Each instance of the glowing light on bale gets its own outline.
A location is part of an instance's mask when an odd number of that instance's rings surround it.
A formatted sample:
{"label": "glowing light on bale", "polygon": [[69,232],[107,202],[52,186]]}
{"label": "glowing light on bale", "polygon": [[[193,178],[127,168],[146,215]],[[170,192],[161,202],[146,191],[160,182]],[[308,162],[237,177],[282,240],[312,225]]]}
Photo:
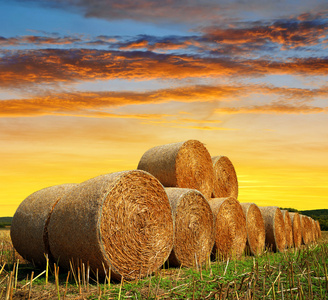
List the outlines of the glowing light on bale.
{"label": "glowing light on bale", "polygon": [[246,226],[246,218],[243,212],[243,210],[239,202],[234,197],[229,197],[227,198],[212,198],[209,202],[214,216],[215,226],[215,241],[213,251],[217,258],[221,258],[225,259],[230,258],[237,258],[241,256],[245,250],[247,237]]}
{"label": "glowing light on bale", "polygon": [[47,254],[49,258],[52,258],[49,251],[48,228],[48,224],[53,210],[59,200],[73,188],[77,186],[76,184],[64,184],[55,186],[48,187],[35,192],[26,198],[18,207],[13,217],[10,232],[13,245],[16,250],[23,258],[36,264],[42,266],[46,264],[45,254]]}
{"label": "glowing light on bale", "polygon": [[238,195],[238,181],[234,166],[231,162],[228,157],[224,156],[216,156],[212,158],[215,179],[214,183],[214,187],[212,197],[217,198],[227,197],[231,196],[237,199]]}
{"label": "glowing light on bale", "polygon": [[62,198],[53,211],[48,228],[51,253],[60,265],[66,268],[70,268],[70,259],[74,262],[79,261],[89,264],[92,271],[103,275],[110,270],[112,279],[120,279],[123,275],[124,279],[130,280],[146,276],[159,268],[167,259],[172,250],[174,238],[174,224],[170,204],[164,188],[157,179],[146,172],[138,170],[132,170],[103,175],[88,180],[82,183],[69,194]]}
{"label": "glowing light on bale", "polygon": [[246,218],[246,222],[247,240],[246,246],[249,251],[251,255],[259,255],[263,253],[265,246],[265,227],[263,218],[260,210],[256,204],[252,203],[240,203]]}
{"label": "glowing light on bale", "polygon": [[282,212],[285,224],[286,238],[286,246],[289,247],[293,247],[293,237],[292,224],[290,216],[288,211],[286,210],[281,210],[281,212]]}
{"label": "glowing light on bale", "polygon": [[207,149],[202,143],[196,140],[190,140],[182,142],[163,145],[154,147],[145,152],[141,158],[138,165],[138,169],[147,171],[153,175],[166,187],[175,187],[196,189],[202,193],[206,198],[210,198],[213,190],[214,180],[214,175],[211,157]]}
{"label": "glowing light on bale", "polygon": [[265,207],[259,207],[261,211],[264,220],[266,233],[266,244],[267,248],[271,249],[276,252],[281,252],[285,250],[286,244],[286,240],[285,225],[283,216],[280,209],[275,206],[267,206]]}
{"label": "glowing light on bale", "polygon": [[295,248],[299,248],[301,246],[302,242],[302,236],[300,216],[298,213],[295,213],[289,212],[290,220],[291,218],[293,237],[293,244]]}
{"label": "glowing light on bale", "polygon": [[197,190],[182,188],[164,188],[167,194],[172,208],[175,225],[175,240],[172,252],[169,258],[169,264],[173,266],[179,266],[181,265],[190,267],[204,264],[209,259],[214,243],[214,223],[213,214],[209,204],[205,197]]}

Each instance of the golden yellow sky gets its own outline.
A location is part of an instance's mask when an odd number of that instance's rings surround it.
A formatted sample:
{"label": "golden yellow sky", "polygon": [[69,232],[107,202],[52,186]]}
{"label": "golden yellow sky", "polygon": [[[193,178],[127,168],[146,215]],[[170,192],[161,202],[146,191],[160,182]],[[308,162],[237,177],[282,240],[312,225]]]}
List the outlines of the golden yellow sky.
{"label": "golden yellow sky", "polygon": [[145,0],[139,1],[121,0],[119,5],[114,1],[13,0],[0,2],[0,37],[0,216],[12,216],[20,203],[33,192],[46,187],[63,183],[78,183],[101,174],[136,168],[143,153],[153,146],[193,139],[203,142],[212,156],[227,155],[234,165],[239,179],[239,201],[293,208],[302,210],[328,208],[328,116],[328,61],[327,52],[328,30],[328,14],[325,0],[309,1],[247,1],[207,0],[169,1]]}
{"label": "golden yellow sky", "polygon": [[[2,118],[0,122],[2,129],[0,154],[2,158],[1,171],[1,185],[0,198],[1,216],[11,216],[22,201],[30,194],[45,187],[65,183],[78,183],[101,174],[136,168],[143,153],[153,146],[191,139],[196,139],[204,143],[212,156],[225,155],[229,157],[235,167],[239,181],[239,202],[253,202],[259,205],[273,205],[303,209],[327,208],[327,134],[324,126],[318,126],[326,121],[326,115],[313,117],[312,115],[246,114],[241,116],[225,114],[206,116],[213,109],[202,103],[195,103],[192,107],[183,103],[170,104],[155,105],[147,107],[155,115],[154,119],[140,119],[57,116],[46,116]],[[124,115],[135,114],[141,107],[128,107]],[[160,119],[156,116],[161,112],[173,116]],[[302,125],[307,118],[307,126]]]}

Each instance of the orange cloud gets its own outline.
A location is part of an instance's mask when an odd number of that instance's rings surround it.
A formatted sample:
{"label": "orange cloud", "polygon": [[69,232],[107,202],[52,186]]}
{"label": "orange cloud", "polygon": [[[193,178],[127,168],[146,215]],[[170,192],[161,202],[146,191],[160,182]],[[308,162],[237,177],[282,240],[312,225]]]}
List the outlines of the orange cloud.
{"label": "orange cloud", "polygon": [[[290,103],[279,103],[261,106],[255,106],[243,108],[223,108],[217,109],[217,112],[235,113],[248,112],[257,112],[261,111],[269,113],[313,113],[324,112],[323,108],[305,105],[305,103],[313,100],[327,97],[328,93],[328,88],[314,89],[283,88],[261,85],[229,86],[209,86],[199,85],[197,86],[188,86],[171,89],[161,89],[153,91],[141,92],[129,92],[125,91],[117,92],[93,92],[55,93],[26,99],[0,100],[0,116],[5,117],[35,116],[38,115],[73,115],[100,117],[119,117],[123,118],[124,116],[101,111],[103,109],[110,109],[135,104],[154,104],[174,101],[183,102],[225,102],[240,99],[254,94],[258,94],[282,97],[286,101],[287,98]],[[135,115],[134,118],[146,118],[146,115]]]}
{"label": "orange cloud", "polygon": [[158,54],[150,52],[130,51],[126,52],[120,51],[113,51],[78,49],[65,50],[59,49],[42,49],[38,50],[24,50],[2,52],[1,62],[0,87],[16,87],[41,83],[51,84],[60,82],[65,83],[80,81],[119,79],[131,79],[142,80],[172,78],[234,76],[242,77],[263,76],[268,74],[319,75],[328,75],[328,58],[302,58],[285,61],[254,60],[201,57],[189,55]]}
{"label": "orange cloud", "polygon": [[219,108],[215,110],[216,113],[225,114],[263,114],[305,114],[328,113],[328,107],[323,108],[305,105],[301,105],[297,106],[284,104],[269,104],[267,105],[255,106],[231,108],[227,107],[223,108]]}

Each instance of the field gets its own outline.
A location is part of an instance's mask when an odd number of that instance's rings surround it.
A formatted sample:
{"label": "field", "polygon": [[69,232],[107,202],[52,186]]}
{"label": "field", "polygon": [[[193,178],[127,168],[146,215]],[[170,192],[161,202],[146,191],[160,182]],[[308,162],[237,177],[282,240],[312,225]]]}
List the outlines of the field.
{"label": "field", "polygon": [[267,251],[259,257],[243,256],[240,260],[222,261],[212,261],[201,268],[171,268],[166,265],[156,273],[146,278],[131,282],[124,281],[114,282],[107,279],[99,279],[89,274],[87,266],[82,265],[75,270],[65,271],[54,265],[44,269],[40,269],[25,261],[13,250],[8,229],[0,230],[0,299],[158,299],[314,299],[328,299],[328,276],[327,272],[328,258],[328,232],[323,232],[323,237],[315,244],[304,246],[298,250],[292,249],[287,250],[283,253],[272,253]]}

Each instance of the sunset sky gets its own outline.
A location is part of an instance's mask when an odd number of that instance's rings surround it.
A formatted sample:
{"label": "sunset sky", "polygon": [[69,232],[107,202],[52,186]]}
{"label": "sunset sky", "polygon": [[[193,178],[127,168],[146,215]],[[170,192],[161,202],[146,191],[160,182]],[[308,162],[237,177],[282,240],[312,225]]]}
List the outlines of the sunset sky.
{"label": "sunset sky", "polygon": [[30,194],[45,187],[65,183],[78,183],[101,174],[136,169],[142,154],[153,146],[193,139],[203,142],[212,156],[227,155],[235,166],[239,182],[239,201],[304,209],[328,208],[328,0],[300,1],[230,1],[198,0],[180,1],[164,0],[120,1],[102,0],[0,0],[0,180],[0,216],[12,216],[20,203]]}

